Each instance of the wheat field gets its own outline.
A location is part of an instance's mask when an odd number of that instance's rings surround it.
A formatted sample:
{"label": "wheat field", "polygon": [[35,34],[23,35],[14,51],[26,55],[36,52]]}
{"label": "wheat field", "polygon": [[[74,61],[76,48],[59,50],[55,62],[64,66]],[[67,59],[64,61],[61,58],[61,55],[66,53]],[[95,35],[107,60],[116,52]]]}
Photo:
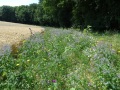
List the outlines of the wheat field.
{"label": "wheat field", "polygon": [[31,29],[33,34],[39,32],[43,32],[44,30],[45,29],[39,26],[29,25],[23,24],[13,23],[0,21],[0,49],[5,46],[7,46],[5,45],[9,46],[17,42],[19,42],[19,41],[27,38],[30,37],[31,33],[29,29],[30,27]]}

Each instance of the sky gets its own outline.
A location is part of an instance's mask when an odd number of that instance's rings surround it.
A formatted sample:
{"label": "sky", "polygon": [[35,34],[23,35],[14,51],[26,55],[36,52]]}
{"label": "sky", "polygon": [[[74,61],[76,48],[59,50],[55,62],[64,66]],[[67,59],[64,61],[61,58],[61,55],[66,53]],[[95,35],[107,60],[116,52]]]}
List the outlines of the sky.
{"label": "sky", "polygon": [[38,0],[0,0],[0,6],[6,5],[13,6],[28,5],[32,3],[38,3],[40,1]]}

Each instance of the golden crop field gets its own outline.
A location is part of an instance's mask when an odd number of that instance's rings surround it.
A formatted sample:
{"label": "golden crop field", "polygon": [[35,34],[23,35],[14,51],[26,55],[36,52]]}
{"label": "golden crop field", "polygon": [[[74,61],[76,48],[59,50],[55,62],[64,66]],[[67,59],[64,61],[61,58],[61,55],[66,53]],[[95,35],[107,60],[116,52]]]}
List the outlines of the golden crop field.
{"label": "golden crop field", "polygon": [[31,29],[33,33],[33,34],[37,32],[40,32],[44,30],[42,27],[38,26],[31,25],[19,24],[15,23],[5,22],[0,21],[0,47],[6,44],[9,44],[7,45],[12,44],[21,40],[22,39],[28,38],[31,34],[30,30],[29,29],[30,27]]}

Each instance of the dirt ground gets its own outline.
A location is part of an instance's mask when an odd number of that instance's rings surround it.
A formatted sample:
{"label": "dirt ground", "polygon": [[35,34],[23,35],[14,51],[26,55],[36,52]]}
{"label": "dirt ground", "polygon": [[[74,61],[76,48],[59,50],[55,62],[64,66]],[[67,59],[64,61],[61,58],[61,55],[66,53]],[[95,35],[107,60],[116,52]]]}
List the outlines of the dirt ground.
{"label": "dirt ground", "polygon": [[31,29],[33,34],[39,32],[43,32],[44,30],[45,29],[39,26],[30,25],[20,24],[15,23],[5,22],[0,21],[0,48],[6,46],[7,45],[11,45],[15,43],[21,41],[19,40],[25,39],[29,37],[30,37],[31,33],[29,29],[30,27]]}

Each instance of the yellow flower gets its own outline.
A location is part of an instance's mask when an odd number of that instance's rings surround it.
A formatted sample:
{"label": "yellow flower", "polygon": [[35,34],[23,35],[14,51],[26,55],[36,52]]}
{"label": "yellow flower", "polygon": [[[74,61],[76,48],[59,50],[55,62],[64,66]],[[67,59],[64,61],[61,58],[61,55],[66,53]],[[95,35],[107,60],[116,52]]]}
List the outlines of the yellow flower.
{"label": "yellow flower", "polygon": [[25,41],[27,40],[23,40],[23,43],[27,42]]}
{"label": "yellow flower", "polygon": [[97,44],[101,41],[96,41],[96,45]]}
{"label": "yellow flower", "polygon": [[117,52],[120,53],[120,51]]}
{"label": "yellow flower", "polygon": [[21,64],[16,64],[16,66],[19,66]]}
{"label": "yellow flower", "polygon": [[47,61],[45,60],[47,59],[43,58],[44,61]]}
{"label": "yellow flower", "polygon": [[27,62],[30,62],[30,60],[27,60]]}
{"label": "yellow flower", "polygon": [[96,41],[96,43],[99,43],[99,41]]}

